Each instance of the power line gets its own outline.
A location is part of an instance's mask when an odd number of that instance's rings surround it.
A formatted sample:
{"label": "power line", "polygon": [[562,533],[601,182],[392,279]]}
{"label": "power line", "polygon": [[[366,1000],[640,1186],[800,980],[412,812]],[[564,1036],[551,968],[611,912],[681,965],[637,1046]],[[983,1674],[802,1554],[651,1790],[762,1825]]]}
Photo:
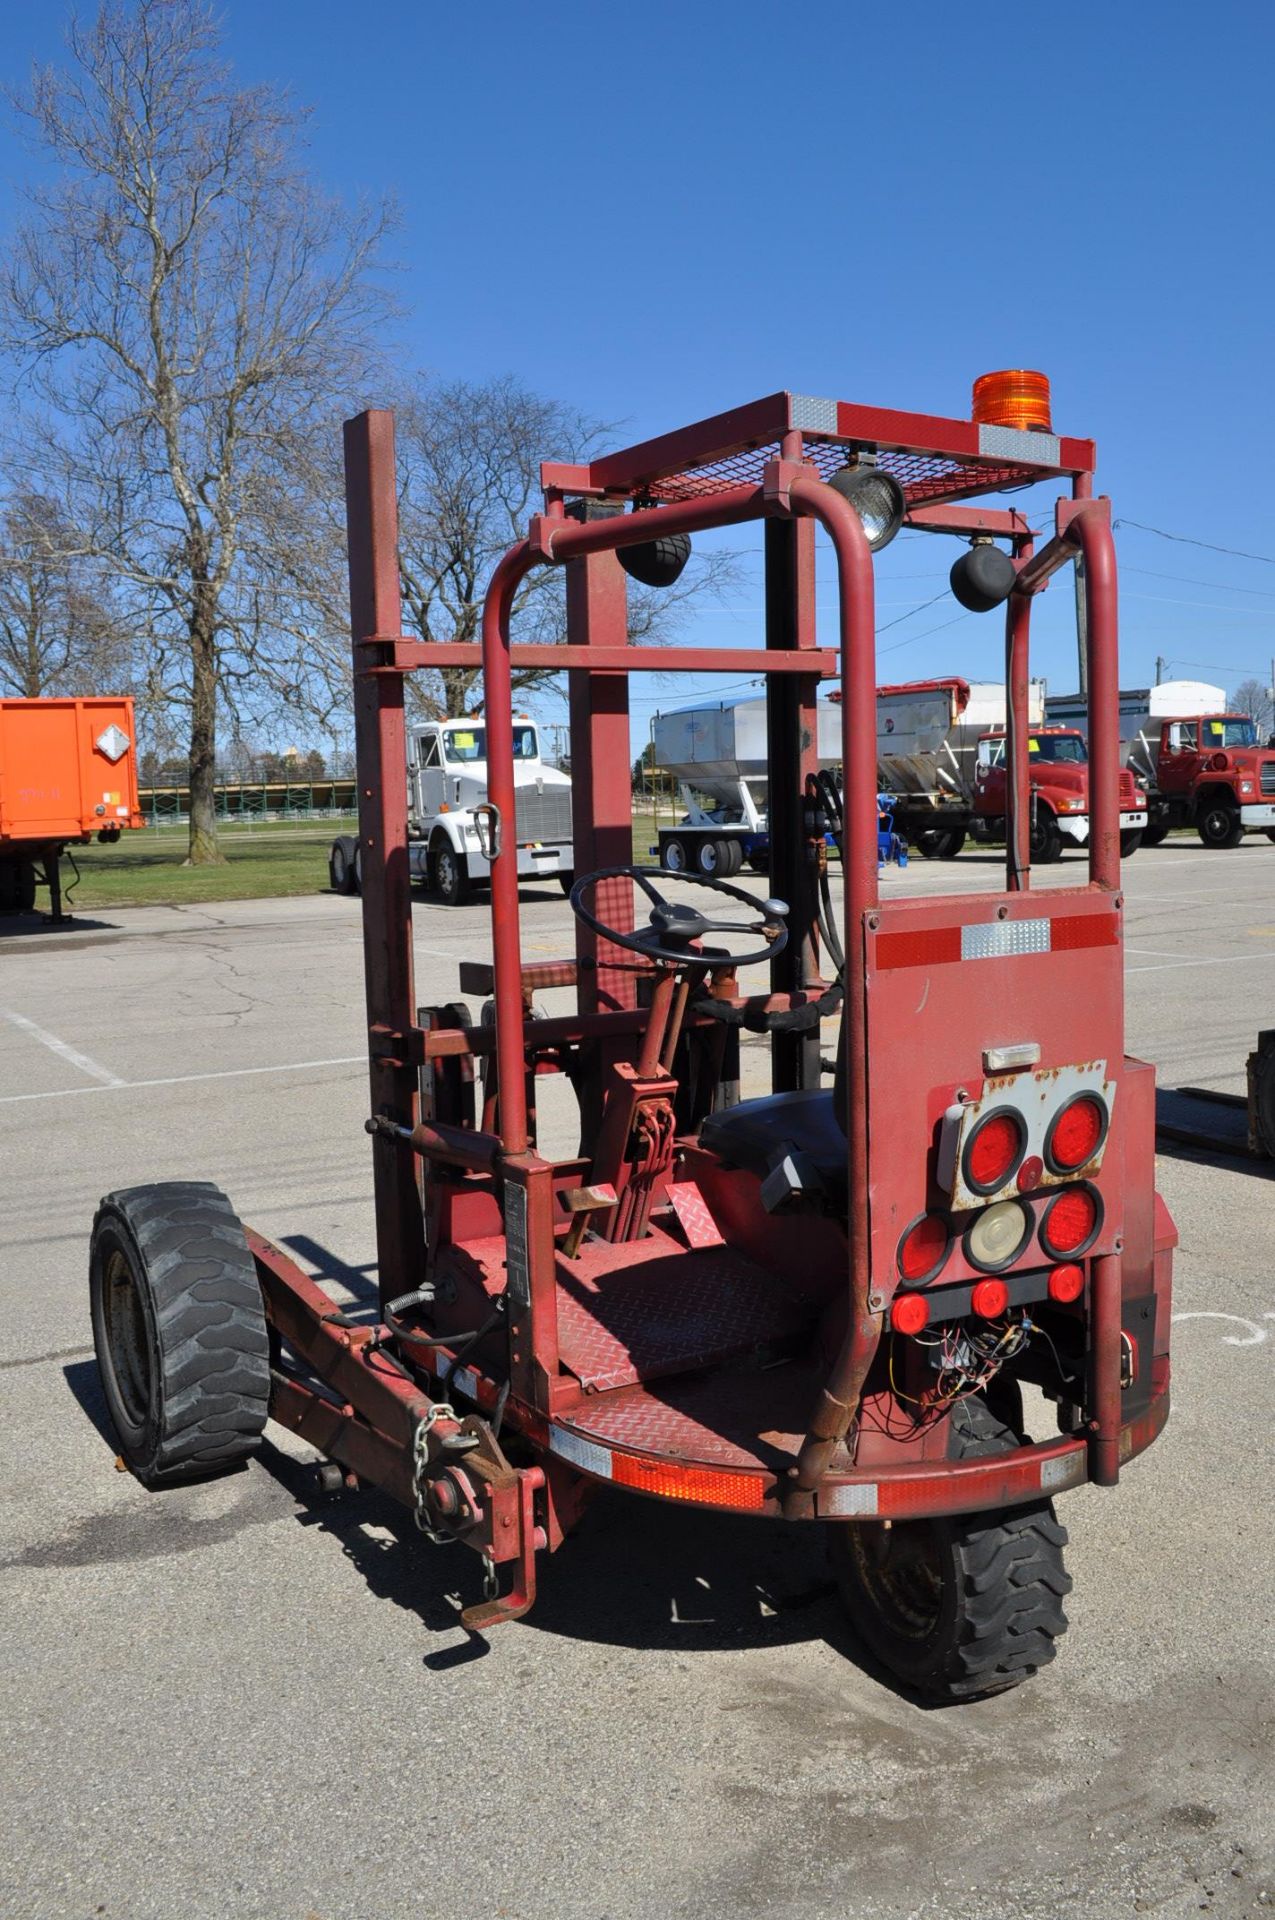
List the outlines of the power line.
{"label": "power line", "polygon": [[1222,590],[1260,597],[1275,598],[1275,589],[1258,589],[1188,576],[1179,576],[1123,564],[1120,569],[1121,575],[1133,573],[1139,576],[1185,584],[1192,584],[1217,590]]}
{"label": "power line", "polygon": [[1256,554],[1245,550],[1236,549],[1201,540],[1194,537],[1168,531],[1124,518],[1113,520],[1113,530],[1123,527],[1135,528],[1176,543],[1188,544],[1234,557],[1238,557],[1266,564],[1275,565],[1275,557]]}

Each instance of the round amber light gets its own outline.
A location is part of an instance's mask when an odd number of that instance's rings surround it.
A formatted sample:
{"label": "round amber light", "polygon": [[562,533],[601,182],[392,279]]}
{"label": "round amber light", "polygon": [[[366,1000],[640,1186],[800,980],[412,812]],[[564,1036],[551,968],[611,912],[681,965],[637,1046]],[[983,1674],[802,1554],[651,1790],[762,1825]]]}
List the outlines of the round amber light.
{"label": "round amber light", "polygon": [[1052,431],[1050,389],[1048,377],[1037,370],[1007,369],[988,373],[974,380],[971,418],[977,423],[1048,433]]}

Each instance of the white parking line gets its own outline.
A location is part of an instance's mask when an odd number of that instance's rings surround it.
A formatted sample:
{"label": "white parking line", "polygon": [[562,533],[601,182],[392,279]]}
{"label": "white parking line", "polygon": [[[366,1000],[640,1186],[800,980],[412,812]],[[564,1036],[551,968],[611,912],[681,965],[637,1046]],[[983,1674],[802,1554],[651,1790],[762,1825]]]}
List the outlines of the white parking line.
{"label": "white parking line", "polygon": [[[26,1017],[10,1009],[0,1007],[0,1013],[11,1025],[35,1039],[69,1065],[99,1082],[106,1088],[118,1088],[125,1085],[124,1081],[81,1052]],[[70,1091],[92,1091],[96,1089],[73,1089]]]}
{"label": "white parking line", "polygon": [[1171,970],[1175,968],[1190,967],[1206,967],[1240,963],[1248,961],[1264,959],[1269,961],[1272,956],[1269,952],[1211,958],[1183,959],[1167,961],[1148,966],[1125,967],[1126,975],[1151,971]]}
{"label": "white parking line", "polygon": [[12,1104],[31,1101],[80,1096],[119,1090],[135,1091],[149,1088],[269,1074],[296,1072],[366,1063],[367,1054],[361,1055],[274,1065],[184,1074],[129,1082],[110,1076],[106,1084],[6,1096],[0,1096],[0,1104]]}

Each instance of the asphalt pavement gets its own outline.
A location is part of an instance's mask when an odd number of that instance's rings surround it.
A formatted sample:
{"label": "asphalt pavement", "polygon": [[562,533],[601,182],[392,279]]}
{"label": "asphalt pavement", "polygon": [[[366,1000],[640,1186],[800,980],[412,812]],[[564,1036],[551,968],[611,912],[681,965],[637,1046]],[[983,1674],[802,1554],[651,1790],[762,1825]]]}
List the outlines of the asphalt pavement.
{"label": "asphalt pavement", "polygon": [[[697,1920],[745,1914],[788,1920],[1106,1920],[1133,1914],[1259,1916],[1275,1907],[1271,1485],[1275,1319],[1270,1168],[1177,1150],[1158,1159],[1159,1184],[1177,1221],[1174,1414],[1162,1440],[1128,1469],[1118,1490],[1067,1493],[1071,1628],[1053,1665],[1020,1690],[974,1706],[925,1712],[888,1685],[855,1643],[829,1590],[816,1528],[792,1529],[605,1495],[542,1573],[542,1597],[528,1618],[475,1643],[456,1626],[456,1606],[478,1596],[478,1561],[415,1537],[409,1518],[375,1495],[320,1499],[303,1448],[273,1426],[261,1458],[228,1479],[152,1495],[115,1468],[91,1354],[85,1262],[94,1204],[110,1188],[166,1178],[212,1178],[246,1219],[349,1297],[374,1283],[358,901],[319,893],[312,898],[109,912],[71,932],[0,922],[0,1366],[5,1473],[0,1488],[0,1643],[4,1660],[0,1912],[14,1920],[398,1920]],[[1275,848],[1259,837],[1221,854],[1180,840],[1126,863],[1129,1050],[1157,1062],[1163,1082],[1239,1091],[1257,1030],[1275,1023]],[[458,910],[422,904],[415,914],[418,998],[455,999],[457,962],[491,950],[482,899]],[[556,889],[528,889],[523,911],[529,955],[570,951],[570,909]],[[994,880],[990,860],[969,854],[886,878],[889,893],[975,888]],[[746,1091],[765,1085],[762,1049],[746,1050]],[[1038,878],[1049,886],[1080,877],[1074,858]]]}

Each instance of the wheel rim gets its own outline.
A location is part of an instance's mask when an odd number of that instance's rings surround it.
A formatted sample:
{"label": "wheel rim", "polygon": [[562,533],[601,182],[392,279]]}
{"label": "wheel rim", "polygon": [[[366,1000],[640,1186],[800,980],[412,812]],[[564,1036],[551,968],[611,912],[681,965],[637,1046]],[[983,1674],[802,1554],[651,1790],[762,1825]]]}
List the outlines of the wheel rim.
{"label": "wheel rim", "polygon": [[700,871],[707,875],[716,875],[721,864],[719,860],[717,849],[715,845],[708,843],[700,850],[699,861]]}
{"label": "wheel rim", "polygon": [[339,887],[344,885],[346,878],[346,860],[343,850],[335,849],[332,856],[332,873],[335,884]]}
{"label": "wheel rim", "polygon": [[456,884],[456,869],[454,857],[450,849],[446,849],[439,852],[437,866],[440,890],[445,893],[454,892]]}
{"label": "wheel rim", "polygon": [[664,859],[664,863],[666,871],[681,872],[685,867],[685,855],[680,842],[673,841],[666,844]]}
{"label": "wheel rim", "polygon": [[154,1359],[144,1306],[131,1264],[122,1249],[112,1249],[106,1264],[102,1297],[105,1329],[113,1375],[125,1415],[135,1427],[143,1426],[153,1398]]}
{"label": "wheel rim", "polygon": [[1224,810],[1215,808],[1209,811],[1205,819],[1206,831],[1209,837],[1217,839],[1225,838],[1230,830],[1230,819]]}
{"label": "wheel rim", "polygon": [[920,1644],[932,1636],[940,1624],[945,1582],[938,1534],[930,1522],[918,1521],[895,1525],[889,1529],[852,1527],[847,1545],[853,1560],[860,1590],[870,1606],[889,1625],[892,1632]]}

